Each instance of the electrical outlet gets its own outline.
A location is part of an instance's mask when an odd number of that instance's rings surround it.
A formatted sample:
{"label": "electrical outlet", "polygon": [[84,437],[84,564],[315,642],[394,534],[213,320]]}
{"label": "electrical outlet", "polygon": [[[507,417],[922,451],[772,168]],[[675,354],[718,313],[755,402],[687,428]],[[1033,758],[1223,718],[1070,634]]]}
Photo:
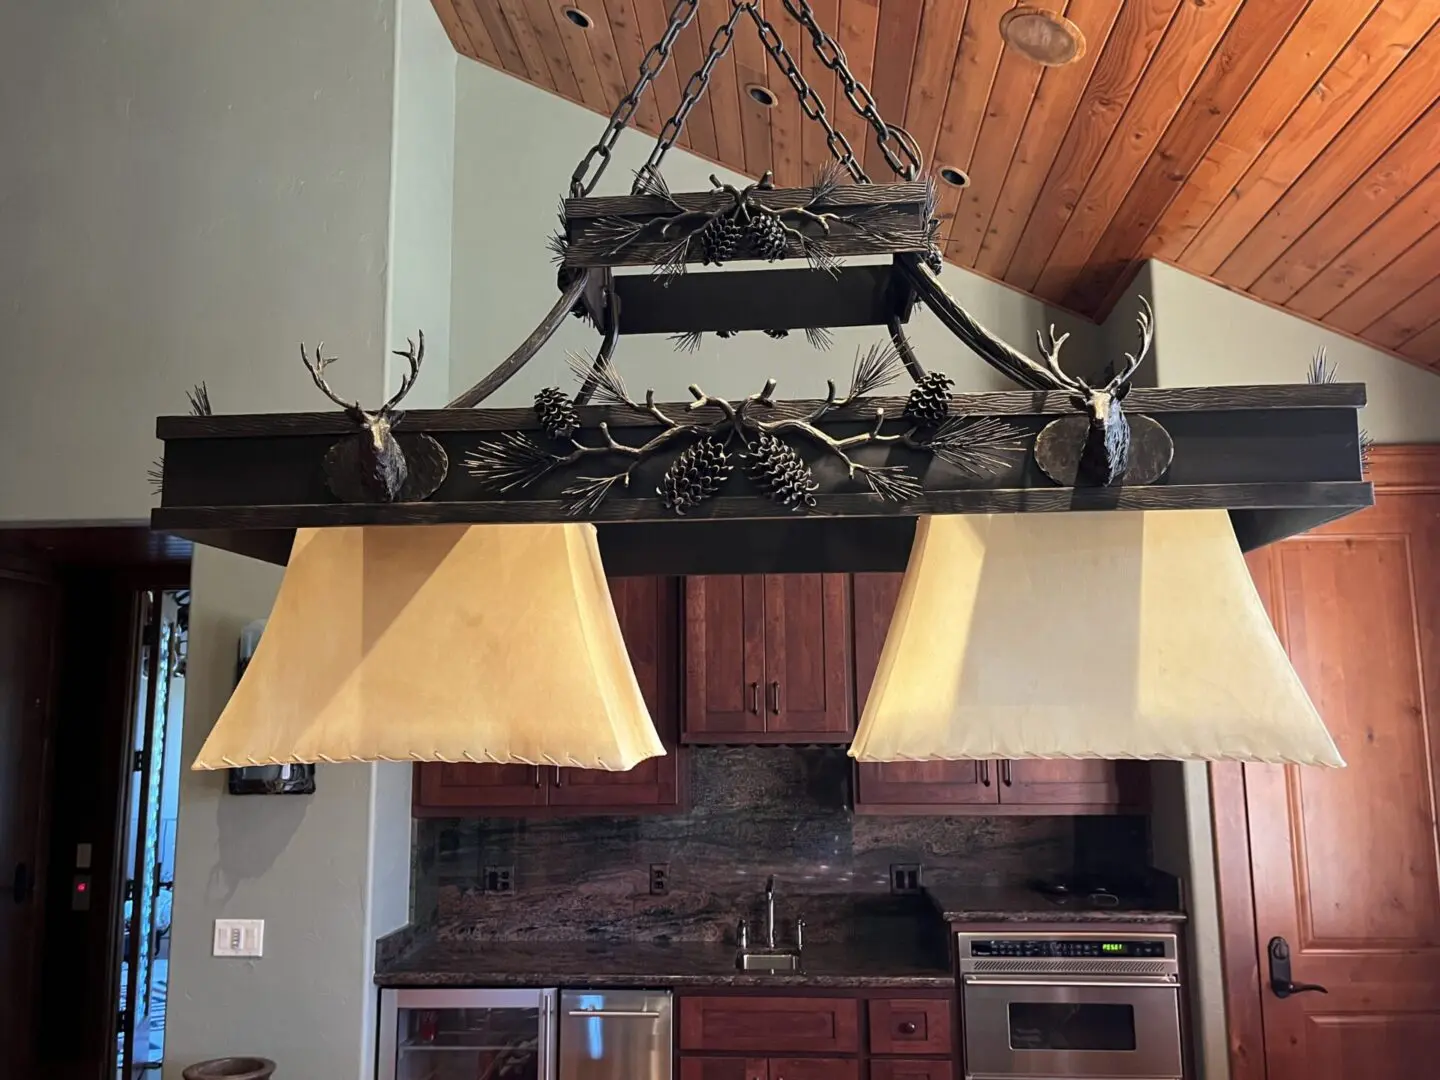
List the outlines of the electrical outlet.
{"label": "electrical outlet", "polygon": [[670,869],[668,863],[657,863],[649,865],[649,891],[650,895],[662,896],[668,894],[670,881]]}
{"label": "electrical outlet", "polygon": [[890,890],[892,894],[911,894],[920,892],[922,884],[922,864],[916,863],[890,864]]}
{"label": "electrical outlet", "polygon": [[216,919],[214,925],[213,955],[217,957],[261,957],[263,953],[264,920]]}
{"label": "electrical outlet", "polygon": [[514,864],[507,865],[486,865],[483,870],[484,891],[493,893],[509,895],[513,894],[515,890],[515,880]]}

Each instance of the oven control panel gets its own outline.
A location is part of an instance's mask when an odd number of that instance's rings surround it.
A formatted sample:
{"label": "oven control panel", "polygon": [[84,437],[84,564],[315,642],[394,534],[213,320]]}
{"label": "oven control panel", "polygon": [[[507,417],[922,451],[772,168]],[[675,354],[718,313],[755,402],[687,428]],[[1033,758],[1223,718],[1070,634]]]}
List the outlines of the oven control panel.
{"label": "oven control panel", "polygon": [[1077,940],[1046,938],[1010,938],[978,939],[971,937],[968,941],[968,955],[972,957],[1075,958],[1164,958],[1168,955],[1166,938],[1123,938],[1108,940],[1101,938]]}

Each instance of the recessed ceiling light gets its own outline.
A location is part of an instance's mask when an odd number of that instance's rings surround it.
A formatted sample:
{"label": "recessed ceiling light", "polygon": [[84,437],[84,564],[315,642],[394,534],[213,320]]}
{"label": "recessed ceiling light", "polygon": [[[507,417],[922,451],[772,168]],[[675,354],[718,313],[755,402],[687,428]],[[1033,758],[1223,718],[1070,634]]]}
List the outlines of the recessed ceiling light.
{"label": "recessed ceiling light", "polygon": [[999,27],[1002,38],[1008,46],[1025,56],[1044,66],[1059,66],[1076,61],[1085,55],[1086,45],[1084,36],[1076,24],[1054,12],[1021,3],[1001,16]]}
{"label": "recessed ceiling light", "polygon": [[572,6],[561,9],[563,14],[572,24],[582,29],[589,30],[594,24],[594,20],[586,12]]}
{"label": "recessed ceiling light", "polygon": [[753,100],[765,107],[774,107],[777,103],[777,99],[774,93],[766,86],[759,84],[751,84],[746,87],[746,91]]}
{"label": "recessed ceiling light", "polygon": [[967,173],[957,167],[948,165],[938,168],[938,176],[943,182],[957,188],[964,188],[969,186],[970,180]]}

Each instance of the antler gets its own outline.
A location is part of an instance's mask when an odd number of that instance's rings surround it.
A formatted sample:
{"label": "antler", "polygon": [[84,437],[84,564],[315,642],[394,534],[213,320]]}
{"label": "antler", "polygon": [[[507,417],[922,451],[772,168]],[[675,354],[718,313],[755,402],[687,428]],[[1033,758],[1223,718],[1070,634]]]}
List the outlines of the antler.
{"label": "antler", "polygon": [[1140,348],[1138,354],[1124,353],[1128,365],[1110,380],[1105,389],[1109,393],[1113,393],[1128,384],[1140,364],[1148,353],[1153,340],[1153,312],[1147,299],[1143,296],[1139,298],[1142,306],[1136,318],[1141,338]]}
{"label": "antler", "polygon": [[338,358],[333,357],[327,358],[323,356],[323,341],[316,347],[314,363],[309,357],[302,342],[300,348],[302,361],[312,377],[317,387],[333,402],[348,412],[359,412],[361,407],[358,402],[348,402],[336,395],[329,386],[324,375],[326,368]]}
{"label": "antler", "polygon": [[409,392],[417,379],[424,356],[424,335],[422,329],[418,334],[418,348],[415,340],[407,339],[407,350],[393,350],[393,354],[405,358],[409,365],[409,373],[402,377],[400,389],[380,408],[382,413],[390,412]]}
{"label": "antler", "polygon": [[1058,355],[1061,348],[1071,335],[1068,331],[1056,337],[1056,327],[1052,323],[1046,331],[1036,331],[1037,345],[1043,357],[1043,366],[1032,365],[1043,377],[1054,383],[1057,389],[1078,393],[1082,393],[1087,389],[1083,380],[1065,373],[1059,366]]}

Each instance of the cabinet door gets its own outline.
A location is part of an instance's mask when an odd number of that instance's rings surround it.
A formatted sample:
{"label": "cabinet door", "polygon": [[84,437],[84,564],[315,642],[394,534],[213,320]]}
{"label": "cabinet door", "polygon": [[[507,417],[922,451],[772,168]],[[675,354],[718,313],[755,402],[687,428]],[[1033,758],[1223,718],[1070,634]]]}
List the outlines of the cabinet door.
{"label": "cabinet door", "polygon": [[679,1040],[681,1051],[714,1051],[756,1054],[854,1054],[859,1048],[859,1001],[849,998],[825,998],[710,995],[699,995],[679,998]]}
{"label": "cabinet door", "polygon": [[685,706],[682,738],[688,742],[746,742],[765,732],[764,585],[761,576],[698,576],[685,579]]}
{"label": "cabinet door", "polygon": [[945,814],[964,806],[993,807],[998,801],[995,763],[970,761],[927,761],[923,762],[858,763],[856,767],[855,811],[861,813]]}
{"label": "cabinet door", "polygon": [[[998,800],[993,763],[971,761],[939,762],[861,763],[856,766],[855,810],[861,812],[946,813],[951,806],[994,805]],[[885,638],[898,599],[903,573],[864,573],[853,575],[853,630],[856,701],[861,714],[874,680]]]}
{"label": "cabinet door", "polygon": [[894,1058],[890,1059],[877,1059],[870,1061],[870,1080],[951,1080],[955,1075],[955,1065],[951,1060]]}
{"label": "cabinet door", "polygon": [[680,1057],[679,1080],[768,1080],[768,1062],[762,1058]]}
{"label": "cabinet door", "polygon": [[848,576],[840,574],[789,574],[764,577],[765,730],[772,741],[849,743],[854,728]]}
{"label": "cabinet door", "polygon": [[545,769],[553,785],[549,793],[549,805],[625,811],[672,807],[679,803],[678,702],[678,654],[679,604],[677,579],[658,577],[611,578],[610,591],[627,650],[650,715],[669,753],[662,757],[649,759],[624,772],[568,768]]}
{"label": "cabinet door", "polygon": [[546,805],[548,788],[541,769],[535,766],[462,763],[433,763],[416,765],[414,810],[417,815],[453,815],[463,810],[480,808],[509,809],[542,806]]}
{"label": "cabinet door", "polygon": [[1003,761],[999,765],[999,798],[1002,805],[1045,807],[1077,807],[1089,812],[1119,809],[1144,809],[1148,802],[1148,764],[1144,762],[1089,759],[1028,760]]}
{"label": "cabinet door", "polygon": [[860,1080],[860,1063],[857,1059],[797,1058],[770,1058],[768,1062],[769,1080]]}

